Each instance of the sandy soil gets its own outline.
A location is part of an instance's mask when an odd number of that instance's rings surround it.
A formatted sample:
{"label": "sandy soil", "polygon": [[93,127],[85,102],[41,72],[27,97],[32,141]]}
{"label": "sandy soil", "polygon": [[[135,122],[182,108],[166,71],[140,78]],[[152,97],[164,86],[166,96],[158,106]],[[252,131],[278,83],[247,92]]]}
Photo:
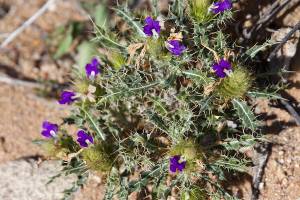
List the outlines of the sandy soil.
{"label": "sandy soil", "polygon": [[300,127],[288,129],[282,132],[278,135],[271,137],[274,143],[272,148],[272,152],[265,169],[265,174],[263,178],[263,182],[260,186],[261,192],[260,200],[283,200],[281,199],[289,200],[296,200],[300,198],[300,145],[299,147],[300,139]]}
{"label": "sandy soil", "polygon": [[[49,55],[46,43],[47,35],[55,30],[59,27],[63,26],[72,21],[81,21],[86,19],[86,17],[79,5],[78,1],[74,0],[58,0],[49,10],[40,17],[28,28],[19,36],[10,43],[5,50],[0,50],[0,72],[3,71],[12,75],[22,78],[37,80],[53,80],[63,84],[73,64],[72,59],[68,58],[56,61]],[[9,7],[9,12],[0,19],[0,33],[9,33],[13,31],[22,24],[38,10],[46,1],[44,0],[33,0],[29,1],[25,0],[0,0],[0,4]]]}
{"label": "sandy soil", "polygon": [[57,102],[53,100],[52,101],[46,100],[40,97],[37,97],[31,89],[1,84],[0,87],[0,108],[1,112],[0,129],[0,162],[3,162],[20,158],[38,155],[42,153],[39,147],[32,143],[33,140],[40,138],[41,124],[43,120],[48,120],[54,122],[60,122],[60,117],[67,114],[67,110],[65,107],[59,106]]}

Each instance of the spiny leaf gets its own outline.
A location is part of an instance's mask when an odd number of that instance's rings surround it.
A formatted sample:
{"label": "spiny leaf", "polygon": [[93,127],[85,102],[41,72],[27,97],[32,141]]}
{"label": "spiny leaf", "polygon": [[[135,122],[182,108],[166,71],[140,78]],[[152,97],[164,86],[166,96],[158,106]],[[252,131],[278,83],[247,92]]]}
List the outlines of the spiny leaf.
{"label": "spiny leaf", "polygon": [[115,10],[119,16],[123,18],[123,20],[127,22],[129,26],[131,26],[134,30],[138,31],[137,32],[140,36],[145,38],[146,36],[144,32],[143,31],[141,24],[133,19],[126,11],[116,8],[113,8],[113,10]]}
{"label": "spiny leaf", "polygon": [[128,182],[126,177],[122,177],[120,181],[120,191],[119,189],[118,194],[119,200],[127,200],[128,198],[129,193],[128,189],[128,185],[127,181]]}
{"label": "spiny leaf", "polygon": [[247,92],[248,95],[252,97],[259,98],[264,98],[276,100],[285,100],[280,94],[276,94],[274,91],[273,93],[265,91],[250,91],[252,92]]}
{"label": "spiny leaf", "polygon": [[206,84],[210,82],[210,78],[207,77],[206,74],[200,71],[198,71],[192,70],[194,71],[183,71],[182,73],[195,80],[198,81],[203,84]]}
{"label": "spiny leaf", "polygon": [[96,25],[91,19],[92,22],[94,26],[95,32],[96,37],[91,41],[96,41],[100,42],[100,44],[104,47],[111,48],[115,48],[120,50],[123,51],[127,48],[118,42],[116,42],[116,38],[114,34],[112,32],[108,32],[104,29],[103,28]]}
{"label": "spiny leaf", "polygon": [[101,3],[97,5],[95,9],[94,16],[96,25],[104,29],[107,29],[108,23],[107,24],[108,16],[107,9],[105,5]]}
{"label": "spiny leaf", "polygon": [[237,114],[241,121],[243,126],[245,129],[248,128],[254,131],[257,129],[257,122],[255,117],[251,109],[247,104],[247,103],[241,100],[234,99],[233,98],[232,103],[234,107],[237,112]]}
{"label": "spiny leaf", "polygon": [[105,193],[104,200],[112,200],[114,196],[114,192],[118,186],[119,179],[119,175],[118,170],[114,167],[112,168],[107,180],[106,187],[106,191]]}
{"label": "spiny leaf", "polygon": [[59,46],[54,56],[54,59],[58,59],[59,58],[69,51],[69,50],[71,46],[73,41],[72,30],[71,31],[69,30],[67,34]]}
{"label": "spiny leaf", "polygon": [[214,165],[216,165],[220,167],[226,168],[228,170],[233,170],[243,172],[247,171],[246,170],[246,165],[250,162],[244,159],[238,159],[234,157],[232,157],[222,156],[221,158],[214,163]]}
{"label": "spiny leaf", "polygon": [[79,73],[80,71],[81,76],[85,76],[85,66],[88,62],[89,63],[93,56],[94,56],[98,53],[97,52],[96,48],[94,44],[89,42],[83,42],[83,43],[79,45],[77,49],[79,53],[78,60],[77,59],[78,69]]}
{"label": "spiny leaf", "polygon": [[130,192],[139,191],[146,186],[149,181],[153,178],[155,178],[160,177],[163,173],[164,175],[167,165],[167,163],[164,163],[154,167],[151,171],[143,172],[140,179],[136,181],[131,181],[129,184],[129,188]]}
{"label": "spiny leaf", "polygon": [[81,109],[86,115],[92,126],[92,127],[97,134],[97,136],[103,140],[104,142],[105,138],[105,135],[95,119],[89,114],[89,112],[84,109]]}
{"label": "spiny leaf", "polygon": [[156,126],[156,127],[165,132],[168,133],[168,128],[163,120],[158,114],[149,112],[147,113],[149,118],[150,122]]}
{"label": "spiny leaf", "polygon": [[261,45],[255,45],[246,51],[245,54],[251,57],[252,58],[253,58],[260,52],[265,50],[267,48],[265,47],[271,46],[275,44],[275,42],[270,40],[267,40],[266,42]]}

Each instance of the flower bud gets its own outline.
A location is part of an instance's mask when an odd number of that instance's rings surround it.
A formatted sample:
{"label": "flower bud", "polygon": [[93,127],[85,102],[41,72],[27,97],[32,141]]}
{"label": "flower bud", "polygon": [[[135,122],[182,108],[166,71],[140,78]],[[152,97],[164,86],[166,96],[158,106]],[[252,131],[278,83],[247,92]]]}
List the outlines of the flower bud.
{"label": "flower bud", "polygon": [[88,93],[89,82],[85,80],[76,80],[74,86],[75,84],[75,91],[79,93],[84,94]]}
{"label": "flower bud", "polygon": [[193,18],[199,23],[202,23],[209,20],[211,16],[210,17],[209,8],[211,5],[211,0],[189,0],[190,9],[190,13]]}
{"label": "flower bud", "polygon": [[126,60],[122,54],[117,52],[113,52],[111,55],[111,57],[110,62],[111,62],[113,66],[112,67],[117,70],[118,70],[122,67],[126,65]]}
{"label": "flower bud", "polygon": [[184,192],[181,196],[181,200],[204,200],[208,199],[207,195],[204,190],[202,190],[198,187],[197,186],[193,186],[191,190],[189,191]]}
{"label": "flower bud", "polygon": [[223,79],[221,83],[218,87],[218,92],[220,96],[226,99],[239,98],[243,96],[248,90],[251,85],[251,81],[252,81],[249,73],[247,70],[240,67],[235,67],[231,73],[230,74],[230,75]]}
{"label": "flower bud", "polygon": [[201,157],[201,152],[198,151],[200,150],[197,146],[193,141],[186,141],[182,140],[173,147],[170,152],[171,155],[181,155],[187,160],[193,160],[197,158]]}
{"label": "flower bud", "polygon": [[112,160],[110,156],[106,151],[106,149],[104,149],[104,147],[99,144],[86,149],[82,152],[83,159],[86,163],[89,168],[96,171],[107,172],[111,169],[112,164]]}

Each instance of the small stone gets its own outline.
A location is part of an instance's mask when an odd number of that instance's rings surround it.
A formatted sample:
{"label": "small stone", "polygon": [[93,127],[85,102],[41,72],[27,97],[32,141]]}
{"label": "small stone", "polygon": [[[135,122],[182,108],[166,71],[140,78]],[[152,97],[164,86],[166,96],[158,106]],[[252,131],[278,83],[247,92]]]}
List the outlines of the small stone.
{"label": "small stone", "polygon": [[288,182],[287,178],[284,178],[282,181],[282,185],[285,186],[287,186]]}
{"label": "small stone", "polygon": [[52,184],[46,185],[50,178],[56,175],[61,167],[59,161],[48,161],[42,162],[39,166],[36,160],[31,159],[29,160],[23,160],[11,161],[0,165],[0,174],[1,178],[0,185],[0,199],[21,199],[36,200],[52,200],[61,199],[63,196],[63,190],[68,189],[72,186],[72,182],[75,180],[75,176],[61,177],[56,179]]}
{"label": "small stone", "polygon": [[262,183],[259,183],[259,190],[263,190],[264,186],[264,182],[260,182]]}
{"label": "small stone", "polygon": [[278,162],[279,164],[283,165],[284,164],[284,160],[283,159],[279,159]]}

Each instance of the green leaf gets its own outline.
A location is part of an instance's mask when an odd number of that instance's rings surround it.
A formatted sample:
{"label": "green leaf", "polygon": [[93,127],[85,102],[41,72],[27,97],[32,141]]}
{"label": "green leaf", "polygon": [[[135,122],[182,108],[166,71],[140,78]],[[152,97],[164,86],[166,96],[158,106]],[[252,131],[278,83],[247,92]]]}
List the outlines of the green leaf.
{"label": "green leaf", "polygon": [[141,177],[139,180],[135,181],[133,181],[129,182],[129,189],[130,193],[135,191],[139,191],[145,187],[151,179],[156,178],[162,176],[165,172],[167,168],[168,164],[169,163],[163,163],[161,164],[156,166],[152,168],[152,170],[144,172],[141,173]]}
{"label": "green leaf", "polygon": [[241,172],[245,172],[247,169],[246,165],[250,162],[245,159],[240,159],[233,157],[228,157],[224,155],[222,156],[221,156],[219,160],[212,164],[214,165],[218,165],[216,166],[224,168],[228,170],[232,170]]}
{"label": "green leaf", "polygon": [[260,92],[256,91],[251,91],[253,92],[247,92],[248,95],[252,97],[259,98],[264,98],[276,100],[287,100],[283,98],[283,96],[282,98],[280,94],[276,94],[276,92],[258,91]]}
{"label": "green leaf", "polygon": [[202,84],[207,84],[209,83],[211,79],[207,77],[207,76],[204,72],[193,70],[189,71],[183,71],[182,73],[186,75],[196,81],[200,82]]}
{"label": "green leaf", "polygon": [[146,36],[144,32],[143,31],[141,24],[133,19],[126,11],[120,9],[114,8],[112,9],[116,11],[116,12],[123,20],[127,22],[127,24],[135,30],[136,30],[136,31],[140,36],[145,38]]}
{"label": "green leaf", "polygon": [[95,20],[95,24],[103,29],[107,30],[108,25],[107,21],[108,17],[107,9],[105,5],[100,3],[100,4],[97,5],[95,9],[94,16]]}
{"label": "green leaf", "polygon": [[105,135],[103,131],[98,124],[96,120],[96,119],[93,118],[85,109],[81,109],[86,115],[88,119],[92,126],[92,129],[94,129],[94,131],[98,134],[96,135],[104,141],[105,139]]}
{"label": "green leaf", "polygon": [[158,114],[150,112],[147,113],[149,118],[150,122],[154,125],[159,129],[163,131],[168,134],[168,128],[165,123],[163,119]]}
{"label": "green leaf", "polygon": [[46,140],[38,139],[34,140],[31,142],[36,145],[42,145],[47,142]]}
{"label": "green leaf", "polygon": [[78,46],[78,51],[79,53],[77,62],[79,69],[78,69],[81,75],[82,74],[84,77],[85,73],[85,65],[90,62],[91,59],[96,55],[97,55],[97,51],[95,45],[93,43],[87,42],[83,42],[82,44]]}
{"label": "green leaf", "polygon": [[265,47],[271,46],[275,44],[275,42],[270,40],[267,40],[266,42],[261,45],[255,45],[246,51],[245,54],[251,57],[252,58],[253,58],[260,52],[265,50],[267,48]]}
{"label": "green leaf", "polygon": [[59,58],[69,51],[70,48],[72,44],[73,40],[72,31],[68,31],[67,35],[65,37],[59,46],[54,56],[54,59],[58,59]]}
{"label": "green leaf", "polygon": [[255,116],[251,110],[251,109],[247,104],[245,101],[238,100],[233,98],[232,103],[236,111],[238,116],[241,121],[244,128],[250,129],[253,131],[255,131],[257,128],[257,122]]}
{"label": "green leaf", "polygon": [[106,190],[104,198],[104,200],[112,200],[114,196],[114,192],[118,186],[119,180],[120,179],[118,171],[114,166],[111,170],[111,171],[107,179],[106,184]]}

